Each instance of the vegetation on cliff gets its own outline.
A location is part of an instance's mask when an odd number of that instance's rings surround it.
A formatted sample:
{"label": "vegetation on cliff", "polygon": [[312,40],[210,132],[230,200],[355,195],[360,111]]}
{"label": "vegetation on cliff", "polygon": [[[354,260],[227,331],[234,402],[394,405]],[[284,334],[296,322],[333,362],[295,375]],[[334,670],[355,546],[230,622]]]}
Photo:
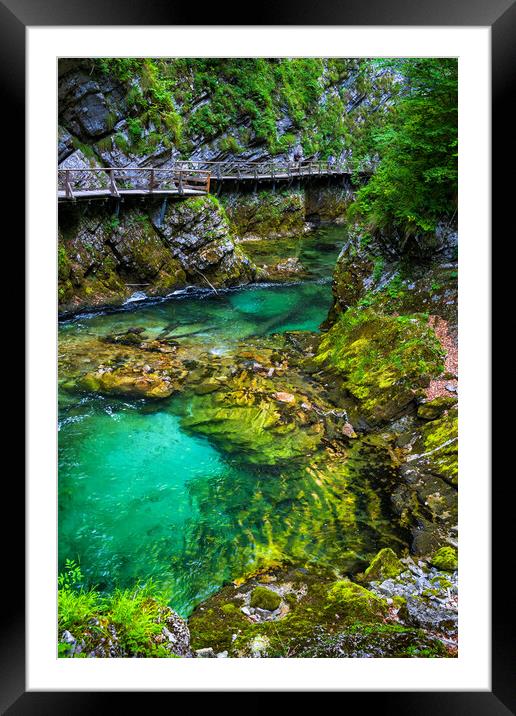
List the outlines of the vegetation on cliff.
{"label": "vegetation on cliff", "polygon": [[316,155],[321,158],[340,155],[344,149],[351,153],[357,162],[373,154],[372,131],[383,124],[388,108],[388,99],[399,91],[393,72],[368,60],[350,59],[295,58],[289,59],[245,58],[226,59],[204,58],[163,59],[107,58],[94,61],[93,70],[98,75],[119,81],[127,89],[126,102],[128,113],[125,126],[114,136],[119,148],[136,153],[149,153],[161,142],[178,150],[186,158],[201,144],[208,144],[217,139],[217,152],[238,156],[250,148],[262,146],[271,157],[287,153],[300,143],[306,156]]}
{"label": "vegetation on cliff", "polygon": [[393,104],[388,123],[374,132],[374,143],[381,159],[373,177],[357,194],[357,200],[352,211],[363,223],[364,227],[372,233],[378,230],[396,235],[402,240],[413,234],[426,234],[434,231],[438,222],[444,218],[451,218],[457,206],[457,155],[458,151],[457,120],[458,65],[456,59],[427,58],[389,61],[385,65],[399,73],[402,89],[397,102]]}
{"label": "vegetation on cliff", "polygon": [[369,308],[359,307],[347,310],[322,338],[315,362],[338,376],[342,382],[342,389],[350,394],[359,403],[358,411],[367,421],[380,422],[394,417],[421,393],[432,377],[440,374],[443,369],[443,352],[434,332],[427,324],[427,317],[419,315],[392,316],[378,313]]}

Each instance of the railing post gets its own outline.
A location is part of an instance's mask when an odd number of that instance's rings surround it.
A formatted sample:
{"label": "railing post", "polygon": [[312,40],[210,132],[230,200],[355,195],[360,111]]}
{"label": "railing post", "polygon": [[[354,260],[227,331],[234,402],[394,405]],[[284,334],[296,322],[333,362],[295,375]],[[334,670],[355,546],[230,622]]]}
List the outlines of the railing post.
{"label": "railing post", "polygon": [[180,194],[184,194],[183,181],[183,171],[184,170],[180,169],[179,174],[179,182],[178,189]]}
{"label": "railing post", "polygon": [[114,175],[114,169],[112,168],[107,172],[109,173],[110,183],[110,193],[114,196],[118,197],[119,193],[115,182]]}
{"label": "railing post", "polygon": [[154,169],[151,169],[149,181],[149,193],[152,193],[154,188],[155,178],[155,174]]}
{"label": "railing post", "polygon": [[65,169],[65,195],[67,199],[74,199],[74,196],[72,188],[69,177],[72,170]]}

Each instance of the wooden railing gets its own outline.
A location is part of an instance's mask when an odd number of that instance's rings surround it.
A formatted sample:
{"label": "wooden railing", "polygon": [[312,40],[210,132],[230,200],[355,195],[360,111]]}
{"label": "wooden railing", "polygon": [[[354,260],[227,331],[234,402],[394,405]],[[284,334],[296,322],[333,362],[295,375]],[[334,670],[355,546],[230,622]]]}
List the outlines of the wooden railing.
{"label": "wooden railing", "polygon": [[[258,162],[231,160],[221,161],[177,160],[168,168],[141,167],[107,168],[67,168],[58,170],[58,199],[69,199],[111,196],[151,194],[205,194],[210,192],[210,181],[289,181],[295,178],[337,175],[338,176],[351,175],[352,169],[345,162],[325,160],[283,161],[264,161]],[[362,173],[369,173],[367,168],[363,168]]]}
{"label": "wooden railing", "polygon": [[286,161],[265,161],[257,162],[236,160],[216,161],[187,160],[177,162],[177,165],[185,169],[210,171],[212,180],[279,179],[285,179],[297,177],[318,176],[337,174],[352,174],[352,169],[348,164],[342,161],[320,160]]}
{"label": "wooden railing", "polygon": [[205,194],[210,192],[210,171],[206,170],[185,168],[175,166],[167,169],[141,167],[58,169],[58,195],[63,198],[72,199],[87,195],[96,196],[109,195],[117,197],[122,195],[159,193],[164,194],[187,194],[196,193]]}

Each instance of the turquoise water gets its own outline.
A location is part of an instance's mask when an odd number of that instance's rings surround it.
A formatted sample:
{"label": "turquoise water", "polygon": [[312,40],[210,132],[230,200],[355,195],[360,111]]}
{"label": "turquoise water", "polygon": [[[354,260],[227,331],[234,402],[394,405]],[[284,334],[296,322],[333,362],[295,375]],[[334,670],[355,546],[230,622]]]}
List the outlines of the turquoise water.
{"label": "turquoise water", "polygon": [[[349,567],[365,559],[379,547],[399,539],[390,531],[389,516],[373,486],[370,466],[365,469],[363,456],[359,449],[348,465],[271,467],[252,466],[214,447],[208,440],[181,429],[181,415],[189,408],[183,395],[160,401],[128,400],[62,391],[60,395],[59,455],[59,561],[61,570],[67,557],[79,561],[88,583],[105,590],[151,578],[168,590],[171,606],[184,615],[224,583],[262,564],[276,564],[286,559],[300,563],[318,563]],[[218,354],[229,354],[236,341],[293,330],[317,330],[331,303],[330,272],[345,235],[342,229],[332,229],[317,236],[325,251],[311,247],[310,280],[286,286],[263,286],[224,292],[181,296],[154,303],[131,303],[131,310],[80,316],[60,326],[60,351],[65,373],[67,356],[73,355],[85,369],[99,357],[91,354],[92,337],[134,326],[144,327],[149,336],[178,336],[189,345]]]}

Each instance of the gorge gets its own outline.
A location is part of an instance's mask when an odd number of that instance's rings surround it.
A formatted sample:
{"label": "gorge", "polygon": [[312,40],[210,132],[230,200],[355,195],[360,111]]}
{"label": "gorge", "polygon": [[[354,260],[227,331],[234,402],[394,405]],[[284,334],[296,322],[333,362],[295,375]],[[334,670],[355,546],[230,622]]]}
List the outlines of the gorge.
{"label": "gorge", "polygon": [[[75,171],[86,188],[91,167],[171,167],[180,160],[289,163],[300,155],[349,165],[349,174],[244,185],[235,181],[199,196],[105,198],[60,203],[58,247],[59,361],[59,655],[67,657],[448,657],[457,655],[457,224],[453,170],[454,60],[417,60],[391,66],[370,60],[309,60],[61,60],[60,68],[59,168]],[[406,136],[418,118],[427,126],[432,115],[440,134],[409,149]],[[399,158],[393,175],[392,152]]]}

